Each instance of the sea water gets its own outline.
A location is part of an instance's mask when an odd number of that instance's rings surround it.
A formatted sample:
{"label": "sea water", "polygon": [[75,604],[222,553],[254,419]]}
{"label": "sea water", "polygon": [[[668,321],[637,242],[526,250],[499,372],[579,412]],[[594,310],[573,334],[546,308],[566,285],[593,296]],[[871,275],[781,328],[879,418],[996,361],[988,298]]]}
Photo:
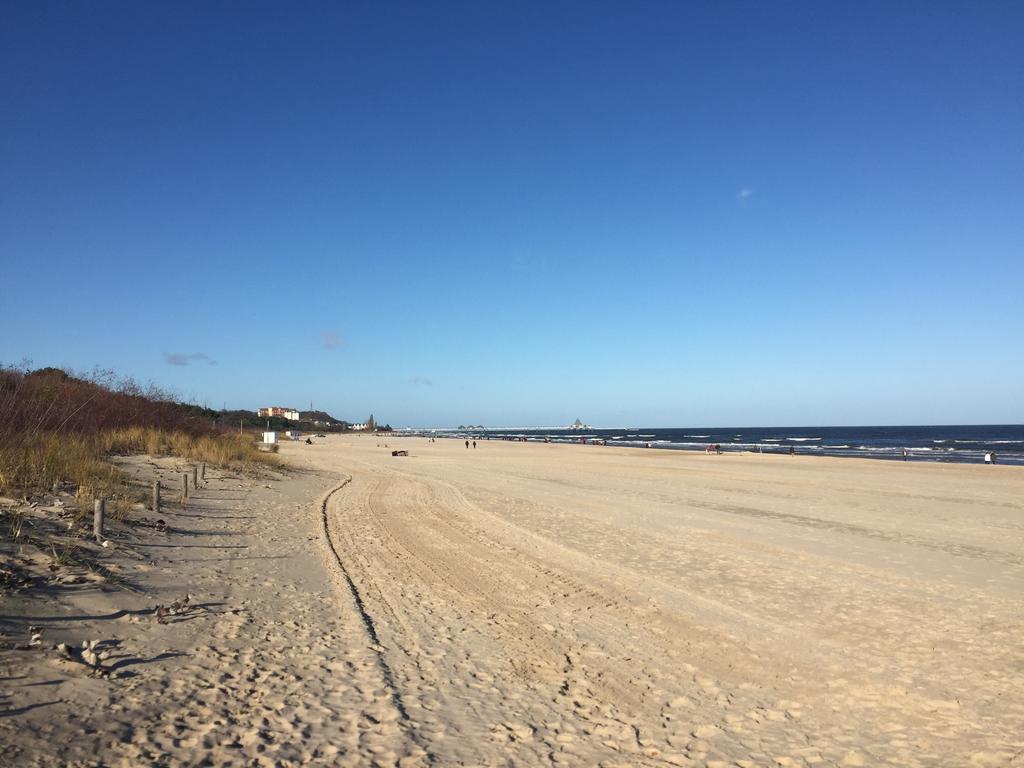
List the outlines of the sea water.
{"label": "sea water", "polygon": [[584,430],[533,428],[456,430],[414,430],[415,433],[478,439],[524,439],[531,442],[589,443],[663,449],[705,451],[709,445],[719,445],[723,452],[751,452],[871,458],[903,460],[905,449],[910,460],[980,463],[987,452],[995,452],[999,464],[1024,465],[1024,425],[950,426],[803,427],[749,428],[741,427],[717,428],[674,428],[654,427],[632,428],[588,428]]}

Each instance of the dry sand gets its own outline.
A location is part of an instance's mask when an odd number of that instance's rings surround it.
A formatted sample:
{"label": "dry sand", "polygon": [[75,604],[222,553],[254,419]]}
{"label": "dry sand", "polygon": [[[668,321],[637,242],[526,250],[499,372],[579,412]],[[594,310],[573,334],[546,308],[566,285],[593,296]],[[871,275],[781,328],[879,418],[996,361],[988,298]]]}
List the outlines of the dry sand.
{"label": "dry sand", "polygon": [[[394,439],[332,436],[313,446],[289,444],[281,452],[303,470],[272,481],[216,476],[184,507],[165,512],[170,532],[128,528],[114,535],[110,556],[139,592],[101,590],[88,581],[80,589],[28,590],[4,597],[0,628],[12,639],[43,625],[46,642],[100,640],[102,675],[44,648],[0,651],[0,761],[5,764],[330,765],[1024,765],[1024,473],[1021,469],[779,456],[723,455],[484,441],[475,451],[458,442]],[[159,624],[151,609],[188,594],[190,605]],[[139,459],[133,466],[144,476],[164,467]]]}

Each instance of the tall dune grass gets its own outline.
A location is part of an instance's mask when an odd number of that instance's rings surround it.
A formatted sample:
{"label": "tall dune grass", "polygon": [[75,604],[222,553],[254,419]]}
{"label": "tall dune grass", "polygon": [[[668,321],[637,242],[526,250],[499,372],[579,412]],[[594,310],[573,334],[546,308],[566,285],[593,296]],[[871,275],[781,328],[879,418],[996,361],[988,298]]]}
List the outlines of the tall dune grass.
{"label": "tall dune grass", "polygon": [[126,483],[109,458],[113,454],[133,454],[170,455],[245,472],[261,465],[279,465],[278,457],[258,451],[252,435],[222,430],[212,426],[202,409],[174,402],[170,395],[153,387],[143,388],[129,380],[117,380],[107,371],[85,376],[72,376],[55,368],[33,371],[4,367],[0,368],[0,493],[39,493],[51,489],[56,482],[73,484],[84,495],[124,496]]}
{"label": "tall dune grass", "polygon": [[102,450],[109,454],[136,454],[143,453],[155,456],[176,456],[217,466],[244,471],[254,469],[261,465],[279,466],[279,459],[275,456],[261,452],[255,448],[253,435],[225,431],[208,434],[193,435],[183,431],[171,431],[148,427],[128,427],[101,432],[99,436]]}
{"label": "tall dune grass", "polygon": [[32,494],[49,490],[57,483],[69,483],[77,487],[93,491],[93,495],[114,496],[122,485],[120,473],[98,446],[95,436],[41,432],[6,440],[0,447],[0,492]]}

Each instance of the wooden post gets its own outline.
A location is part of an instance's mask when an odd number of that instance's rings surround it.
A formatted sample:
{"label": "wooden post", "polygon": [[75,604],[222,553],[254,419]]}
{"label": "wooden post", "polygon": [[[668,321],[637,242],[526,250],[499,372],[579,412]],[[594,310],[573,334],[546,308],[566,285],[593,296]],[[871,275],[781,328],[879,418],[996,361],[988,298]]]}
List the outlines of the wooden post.
{"label": "wooden post", "polygon": [[192,487],[197,490],[198,487],[198,467],[193,467],[192,474]]}
{"label": "wooden post", "polygon": [[183,485],[183,497],[187,499],[188,497],[188,473],[183,473],[182,477]]}
{"label": "wooden post", "polygon": [[159,480],[153,481],[152,502],[152,510],[155,514],[160,512],[160,502],[161,484]]}
{"label": "wooden post", "polygon": [[200,478],[205,484],[205,481],[206,463],[204,461],[201,465],[200,472]]}
{"label": "wooden post", "polygon": [[101,498],[94,500],[94,535],[97,540],[102,542],[105,512],[105,500]]}

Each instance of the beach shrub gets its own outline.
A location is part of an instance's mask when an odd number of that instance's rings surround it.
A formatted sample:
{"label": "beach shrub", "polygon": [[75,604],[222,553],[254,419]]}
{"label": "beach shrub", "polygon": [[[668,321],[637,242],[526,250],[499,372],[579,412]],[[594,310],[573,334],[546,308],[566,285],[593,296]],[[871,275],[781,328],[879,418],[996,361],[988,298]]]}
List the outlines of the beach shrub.
{"label": "beach shrub", "polygon": [[86,375],[73,375],[52,367],[33,371],[8,366],[0,368],[0,493],[42,493],[50,490],[57,484],[68,483],[75,487],[80,497],[128,498],[127,484],[109,459],[111,455],[148,454],[155,456],[169,455],[243,472],[280,463],[278,457],[258,451],[253,433],[237,433],[217,426],[205,408],[175,402],[171,394],[152,386],[144,387],[129,379],[117,379],[111,372],[98,370]]}

